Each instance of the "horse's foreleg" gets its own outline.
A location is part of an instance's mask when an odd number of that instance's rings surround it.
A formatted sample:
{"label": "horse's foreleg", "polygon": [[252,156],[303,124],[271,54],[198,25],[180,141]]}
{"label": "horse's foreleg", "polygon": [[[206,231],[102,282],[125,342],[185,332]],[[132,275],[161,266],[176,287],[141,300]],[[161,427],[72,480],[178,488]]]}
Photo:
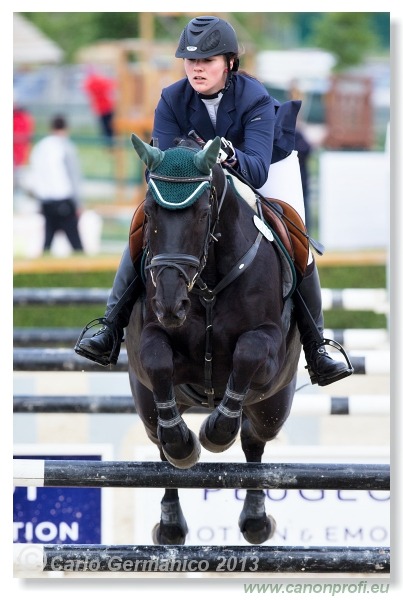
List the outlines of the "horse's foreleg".
{"label": "horse's foreleg", "polygon": [[255,374],[260,370],[265,370],[265,381],[269,381],[278,370],[282,354],[279,350],[281,345],[281,333],[278,327],[273,326],[273,334],[269,334],[265,331],[260,330],[244,333],[238,340],[233,358],[233,370],[228,382],[224,397],[219,405],[203,423],[199,435],[202,445],[211,452],[222,452],[229,448],[234,442],[238,433],[241,423],[243,403]]}
{"label": "horse's foreleg", "polygon": [[179,468],[188,468],[197,463],[200,455],[200,444],[194,433],[189,430],[179,411],[176,401],[172,384],[173,374],[173,353],[169,343],[162,332],[142,339],[140,356],[141,362],[149,377],[153,388],[153,396],[158,418],[157,434],[160,446],[165,456],[171,464]]}
{"label": "horse's foreleg", "polygon": [[202,423],[199,434],[199,438],[202,445],[211,452],[222,452],[228,449],[234,442],[238,433],[241,421],[242,409],[242,404],[248,390],[241,393],[236,393],[232,387],[232,380],[230,377],[223,399],[217,408]]}
{"label": "horse's foreleg", "polygon": [[198,462],[200,454],[200,444],[198,439],[194,433],[188,428],[179,411],[174,394],[173,386],[171,386],[166,400],[162,400],[160,395],[154,391],[154,399],[158,414],[158,425],[157,434],[163,453],[170,463],[179,468],[185,469],[190,467]]}

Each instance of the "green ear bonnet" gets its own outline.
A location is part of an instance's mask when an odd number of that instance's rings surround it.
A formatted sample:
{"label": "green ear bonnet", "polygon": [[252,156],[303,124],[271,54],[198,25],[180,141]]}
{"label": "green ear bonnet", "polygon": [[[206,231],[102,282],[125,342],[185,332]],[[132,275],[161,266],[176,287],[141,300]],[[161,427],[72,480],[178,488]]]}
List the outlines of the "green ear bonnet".
{"label": "green ear bonnet", "polygon": [[[199,170],[194,161],[195,153],[187,149],[178,147],[164,151],[164,155],[163,159],[156,169],[150,173],[149,188],[153,196],[157,203],[166,208],[174,210],[188,207],[192,205],[210,185],[211,180],[211,176]],[[198,181],[187,181],[194,178],[198,178]],[[163,180],[164,176],[171,180]]]}

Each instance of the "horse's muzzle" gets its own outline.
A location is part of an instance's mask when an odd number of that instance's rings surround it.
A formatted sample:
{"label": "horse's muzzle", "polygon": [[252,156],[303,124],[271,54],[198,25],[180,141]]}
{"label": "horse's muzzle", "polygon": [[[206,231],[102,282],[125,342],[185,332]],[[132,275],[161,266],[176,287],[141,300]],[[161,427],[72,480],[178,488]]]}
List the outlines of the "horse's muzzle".
{"label": "horse's muzzle", "polygon": [[177,301],[174,306],[171,307],[163,302],[154,297],[151,302],[153,310],[158,320],[163,327],[167,329],[177,328],[182,326],[186,319],[188,311],[190,307],[190,301],[187,297]]}

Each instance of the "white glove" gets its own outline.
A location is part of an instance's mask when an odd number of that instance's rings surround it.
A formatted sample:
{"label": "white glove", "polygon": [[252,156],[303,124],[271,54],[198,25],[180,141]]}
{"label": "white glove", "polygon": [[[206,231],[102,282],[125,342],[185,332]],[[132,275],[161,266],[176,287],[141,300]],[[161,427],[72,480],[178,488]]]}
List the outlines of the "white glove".
{"label": "white glove", "polygon": [[221,146],[218,157],[217,161],[221,163],[228,163],[231,167],[237,162],[236,153],[232,143],[223,137],[221,137]]}
{"label": "white glove", "polygon": [[[235,150],[231,142],[227,140],[223,137],[221,137],[221,147],[217,159],[217,163],[226,163],[231,166],[235,165],[237,161],[236,154]],[[213,140],[209,139],[204,146],[204,150],[209,147]]]}

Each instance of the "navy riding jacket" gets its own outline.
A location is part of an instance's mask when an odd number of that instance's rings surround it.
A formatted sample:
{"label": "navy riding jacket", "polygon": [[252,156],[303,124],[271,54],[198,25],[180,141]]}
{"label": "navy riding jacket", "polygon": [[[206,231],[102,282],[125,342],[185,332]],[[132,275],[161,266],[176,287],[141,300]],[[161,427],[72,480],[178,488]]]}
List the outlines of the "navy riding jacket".
{"label": "navy riding jacket", "polygon": [[157,138],[159,149],[164,150],[173,147],[175,138],[186,136],[192,129],[206,141],[218,135],[231,141],[237,152],[238,161],[235,168],[257,189],[266,182],[270,164],[283,159],[294,150],[296,118],[301,104],[301,101],[289,101],[281,104],[271,96],[261,82],[246,74],[234,73],[229,88],[225,91],[218,107],[216,127],[213,126],[206,107],[186,78],[182,79],[163,90],[155,112],[153,138]]}

